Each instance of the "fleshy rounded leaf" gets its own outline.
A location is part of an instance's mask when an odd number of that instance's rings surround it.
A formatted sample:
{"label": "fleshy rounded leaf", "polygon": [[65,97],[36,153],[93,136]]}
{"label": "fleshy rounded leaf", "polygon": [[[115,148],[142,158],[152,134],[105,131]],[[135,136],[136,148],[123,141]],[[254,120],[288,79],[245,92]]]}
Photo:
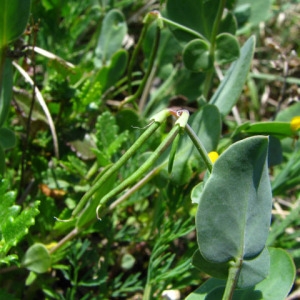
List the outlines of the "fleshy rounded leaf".
{"label": "fleshy rounded leaf", "polygon": [[[178,0],[168,0],[166,8],[167,12],[167,17],[173,21],[191,29],[200,34],[209,40],[210,40],[214,21],[217,14],[219,5],[219,1],[215,1],[209,0],[205,1],[185,0],[186,1]],[[176,38],[181,42],[185,43],[195,38],[195,35],[180,29],[174,26],[171,27],[171,28]]]}
{"label": "fleshy rounded leaf", "polygon": [[269,273],[270,267],[270,256],[267,248],[265,248],[261,253],[260,255],[251,260],[245,260],[243,261],[241,270],[239,276],[237,286],[239,288],[247,288],[255,286],[257,284],[266,278]]}
{"label": "fleshy rounded leaf", "polygon": [[119,10],[113,9],[108,12],[103,20],[103,22],[100,35],[97,46],[95,51],[97,56],[95,63],[98,68],[106,64],[111,59],[112,55],[122,47],[122,43],[125,36],[127,32],[127,27],[123,13]]}
{"label": "fleshy rounded leaf", "polygon": [[213,65],[213,61],[209,53],[209,50],[210,46],[206,41],[198,39],[195,39],[188,43],[185,47],[183,51],[183,60],[185,67],[193,72],[196,72],[207,71],[211,69]]}
{"label": "fleshy rounded leaf", "polygon": [[128,53],[125,49],[121,49],[117,51],[111,56],[110,64],[106,66],[101,68],[97,76],[97,80],[101,83],[103,91],[105,91],[113,85],[123,74],[126,68],[127,63],[128,59]]}
{"label": "fleshy rounded leaf", "polygon": [[224,64],[229,63],[237,59],[238,59],[240,52],[240,48],[237,39],[233,35],[226,33],[222,33],[217,36],[216,41],[216,46],[215,55],[216,61],[220,64]]}
{"label": "fleshy rounded leaf", "polygon": [[30,247],[25,254],[24,258],[23,259],[22,265],[27,268],[27,269],[36,273],[45,273],[51,266],[51,258],[49,253],[46,247],[42,244],[37,243]]}
{"label": "fleshy rounded leaf", "polygon": [[238,6],[237,6],[234,12],[239,26],[243,26],[249,19],[251,15],[251,5],[248,3],[244,3],[246,4],[242,4]]}
{"label": "fleshy rounded leaf", "polygon": [[192,258],[192,264],[198,269],[208,274],[213,277],[221,279],[226,279],[228,276],[228,271],[230,266],[229,262],[221,263],[213,263],[208,261],[204,259],[199,250],[197,250],[194,254]]}
{"label": "fleshy rounded leaf", "polygon": [[267,165],[268,138],[264,137],[251,137],[236,143],[223,152],[215,163],[211,174],[205,186],[200,198],[196,218],[196,225],[198,241],[198,245],[201,253],[206,260],[216,263],[222,263],[238,259],[242,260],[247,259],[251,259],[257,256],[263,251],[269,231],[271,217],[272,197]]}
{"label": "fleshy rounded leaf", "polygon": [[220,33],[225,32],[229,33],[233,35],[236,33],[237,27],[237,22],[235,17],[232,12],[228,11],[227,10],[225,17],[221,20],[220,27]]}
{"label": "fleshy rounded leaf", "polygon": [[284,250],[270,247],[269,250],[271,262],[270,265],[270,271],[268,277],[264,280],[255,286],[255,290],[258,290],[262,292],[264,300],[278,300],[285,299],[292,287],[295,277],[296,272],[294,263],[290,255]]}
{"label": "fleshy rounded leaf", "polygon": [[1,0],[0,19],[0,48],[11,42],[19,37],[24,31],[26,27],[29,16],[30,10],[30,0]]}

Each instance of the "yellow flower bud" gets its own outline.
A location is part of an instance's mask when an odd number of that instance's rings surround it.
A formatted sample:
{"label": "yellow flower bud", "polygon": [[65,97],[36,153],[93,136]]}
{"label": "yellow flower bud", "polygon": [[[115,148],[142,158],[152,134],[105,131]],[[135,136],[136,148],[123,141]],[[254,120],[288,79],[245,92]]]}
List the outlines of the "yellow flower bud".
{"label": "yellow flower bud", "polygon": [[294,131],[296,131],[300,129],[300,116],[297,116],[293,118],[290,123],[291,129]]}
{"label": "yellow flower bud", "polygon": [[208,155],[212,163],[213,163],[218,159],[219,155],[217,152],[213,151],[211,152],[209,152]]}

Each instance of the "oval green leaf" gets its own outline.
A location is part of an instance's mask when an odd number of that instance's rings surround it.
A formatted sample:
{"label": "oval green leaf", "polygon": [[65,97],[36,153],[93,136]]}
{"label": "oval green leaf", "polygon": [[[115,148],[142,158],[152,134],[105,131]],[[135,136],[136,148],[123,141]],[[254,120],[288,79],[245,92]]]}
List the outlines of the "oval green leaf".
{"label": "oval green leaf", "polygon": [[0,19],[0,49],[6,45],[19,37],[24,31],[26,27],[29,18],[31,1],[29,0],[1,0]]}
{"label": "oval green leaf", "polygon": [[51,258],[49,253],[46,247],[42,244],[37,243],[30,247],[25,254],[24,259],[23,257],[22,265],[27,268],[27,269],[36,273],[45,273],[51,266]]}
{"label": "oval green leaf", "polygon": [[221,279],[227,279],[228,275],[228,271],[230,266],[230,262],[220,263],[213,263],[206,260],[201,254],[199,250],[197,250],[194,254],[192,258],[192,264],[198,269],[208,274],[213,277]]}
{"label": "oval green leaf", "polygon": [[100,69],[98,76],[97,74],[97,79],[101,83],[103,92],[104,92],[109,88],[116,83],[118,79],[122,76],[126,68],[128,60],[128,53],[125,49],[120,49],[112,55],[111,60],[109,65]]}
{"label": "oval green leaf", "polygon": [[235,35],[237,28],[237,22],[235,17],[232,12],[228,11],[226,11],[224,18],[223,17],[220,24],[220,28],[219,33],[225,32],[230,33],[230,34]]}
{"label": "oval green leaf", "polygon": [[240,49],[239,44],[236,38],[232,35],[228,33],[222,33],[217,36],[216,41],[216,45],[215,56],[216,60],[220,65],[224,64],[229,63],[239,58],[240,53]]}
{"label": "oval green leaf", "polygon": [[[210,40],[212,32],[213,25],[218,11],[219,1],[208,0],[204,1],[186,0],[185,1],[179,0],[169,0],[166,7],[167,17],[173,21],[191,29],[203,36],[208,40]],[[185,43],[195,38],[196,36],[186,31],[179,29],[178,27],[172,26],[171,29],[175,36],[180,42]]]}
{"label": "oval green leaf", "polygon": [[190,42],[184,47],[183,54],[183,61],[186,68],[191,71],[194,72],[208,71],[209,70],[213,67],[213,62],[212,58],[209,53],[209,50],[210,46],[206,41],[198,39],[195,39]]}
{"label": "oval green leaf", "polygon": [[282,249],[274,248],[270,247],[269,250],[271,262],[270,263],[270,270],[269,274],[266,279],[261,282],[255,286],[255,290],[258,290],[262,292],[264,300],[278,300],[285,299],[291,289],[294,282],[296,272],[295,265],[290,255],[286,251]]}
{"label": "oval green leaf", "polygon": [[200,198],[196,218],[196,225],[198,241],[198,245],[201,253],[206,260],[217,263],[222,263],[238,259],[242,260],[256,257],[263,251],[269,230],[271,215],[272,199],[271,188],[268,174],[267,163],[268,139],[265,137],[251,137],[234,144],[225,151],[214,164],[212,172],[205,186]]}
{"label": "oval green leaf", "polygon": [[252,287],[254,286],[266,278],[269,273],[270,267],[270,256],[267,248],[265,247],[263,251],[262,251],[260,255],[251,260],[245,260],[243,261],[241,270],[239,276],[238,280],[237,287],[242,289]]}
{"label": "oval green leaf", "polygon": [[97,58],[95,61],[96,66],[100,67],[107,64],[107,62],[111,59],[112,55],[122,47],[122,43],[127,32],[127,27],[123,13],[118,10],[114,9],[109,11],[105,17],[102,26],[100,35],[97,46],[95,51]]}

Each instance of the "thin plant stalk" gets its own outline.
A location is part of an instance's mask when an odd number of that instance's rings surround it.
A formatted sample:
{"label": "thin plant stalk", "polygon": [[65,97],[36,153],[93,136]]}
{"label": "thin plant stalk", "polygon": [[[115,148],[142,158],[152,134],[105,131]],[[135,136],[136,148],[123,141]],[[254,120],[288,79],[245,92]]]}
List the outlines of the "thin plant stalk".
{"label": "thin plant stalk", "polygon": [[[152,170],[147,174],[147,175],[138,182],[130,189],[123,195],[111,204],[108,208],[101,211],[101,215],[102,217],[107,213],[126,200],[135,192],[143,186],[159,173],[160,169],[161,168],[156,168]],[[76,227],[68,234],[62,239],[52,248],[48,251],[51,255],[68,242],[74,238],[86,228],[91,224],[91,222],[87,224],[86,224],[81,228]]]}
{"label": "thin plant stalk", "polygon": [[97,215],[100,220],[100,214],[102,212],[99,212],[100,208],[104,206],[111,198],[117,195],[125,189],[136,182],[151,168],[165,150],[167,149],[179,132],[181,128],[179,124],[175,124],[171,131],[169,132],[167,136],[157,148],[143,164],[130,176],[115,188],[107,194],[100,200],[99,205],[97,209]]}
{"label": "thin plant stalk", "polygon": [[138,54],[141,48],[143,42],[146,35],[147,30],[149,26],[149,22],[145,22],[141,33],[137,44],[136,45],[132,54],[128,67],[127,75],[128,81],[128,93],[131,94],[132,92],[132,83],[131,85],[132,77],[132,73],[135,62],[136,64]]}
{"label": "thin plant stalk", "polygon": [[146,104],[149,93],[150,90],[158,68],[157,64],[155,64],[152,69],[147,82],[144,89],[140,99],[139,106],[139,113],[141,114],[143,112],[145,105]]}
{"label": "thin plant stalk", "polygon": [[196,148],[200,154],[210,173],[211,173],[212,169],[212,163],[209,157],[208,156],[207,152],[201,141],[196,134],[192,128],[187,124],[185,128],[186,131],[189,136],[194,144]]}
{"label": "thin plant stalk", "polygon": [[53,247],[49,250],[49,253],[52,254],[55,252],[65,244],[71,240],[81,232],[81,230],[80,229],[75,227],[73,230],[62,239]]}
{"label": "thin plant stalk", "polygon": [[111,168],[106,171],[99,179],[83,196],[78,204],[73,211],[72,216],[73,217],[77,216],[81,211],[95,192],[104,184],[105,184],[106,180],[121,168],[132,156],[144,143],[148,139],[150,138],[155,131],[161,124],[171,113],[167,110],[166,110],[156,115],[152,118],[153,121],[147,129],[129,149],[125,153],[115,164],[111,166]]}
{"label": "thin plant stalk", "polygon": [[[226,1],[227,0],[221,0],[219,5],[218,10],[213,27],[210,42],[210,48],[209,52],[210,56],[212,59],[212,61],[214,61],[216,42],[216,38],[218,34],[219,27],[222,16],[223,11],[225,7]],[[211,70],[206,74],[206,76],[203,89],[203,95],[207,100],[213,77],[214,72],[215,71]]]}
{"label": "thin plant stalk", "polygon": [[149,300],[153,298],[151,296],[152,292],[152,285],[149,283],[147,283],[145,287],[143,296],[143,300]]}
{"label": "thin plant stalk", "polygon": [[234,292],[239,276],[241,268],[241,261],[237,261],[239,262],[235,262],[233,266],[230,269],[229,267],[229,272],[226,284],[225,290],[223,295],[222,300],[231,300],[233,296]]}
{"label": "thin plant stalk", "polygon": [[218,34],[219,28],[220,23],[225,6],[226,2],[226,0],[221,0],[219,5],[218,10],[213,26],[211,38],[210,43],[210,55],[214,58],[215,49],[216,43],[216,38]]}
{"label": "thin plant stalk", "polygon": [[120,105],[121,107],[128,103],[131,103],[135,101],[142,93],[144,89],[152,70],[156,56],[158,49],[160,38],[160,30],[161,30],[159,26],[157,26],[156,33],[154,41],[154,43],[150,57],[146,73],[142,80],[142,81],[138,89],[135,94],[128,97],[123,100]]}
{"label": "thin plant stalk", "polygon": [[115,164],[99,178],[99,179],[84,195],[74,210],[72,214],[73,217],[77,215],[84,207],[88,201],[97,190],[104,184],[106,180],[124,165],[131,157],[141,146],[155,131],[161,124],[157,122],[153,122],[149,127],[139,138]]}
{"label": "thin plant stalk", "polygon": [[125,193],[115,201],[109,206],[109,210],[112,210],[117,206],[126,200],[134,193],[142,187],[147,183],[159,173],[161,168],[159,167],[157,167],[152,170],[144,177],[139,181]]}

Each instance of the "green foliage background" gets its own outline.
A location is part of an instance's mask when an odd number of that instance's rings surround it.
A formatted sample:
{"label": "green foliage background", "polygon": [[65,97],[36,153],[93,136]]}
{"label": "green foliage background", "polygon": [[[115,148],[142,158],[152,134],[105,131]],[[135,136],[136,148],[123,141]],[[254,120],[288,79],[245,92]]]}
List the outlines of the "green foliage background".
{"label": "green foliage background", "polygon": [[[200,3],[211,15],[201,19],[196,12],[187,18],[180,9],[182,1],[140,1],[125,0],[119,1],[32,0],[29,16],[19,7],[20,22],[9,24],[23,30],[12,30],[10,35],[0,35],[1,74],[0,133],[0,170],[2,177],[0,184],[0,299],[161,299],[164,291],[171,289],[180,291],[182,300],[202,284],[198,296],[213,283],[216,298],[224,291],[224,283],[218,279],[207,281],[207,276],[192,265],[203,264],[201,253],[194,254],[198,247],[195,229],[196,203],[206,181],[205,164],[186,135],[180,136],[177,146],[161,155],[144,181],[140,178],[137,187],[109,200],[102,221],[96,220],[96,209],[101,199],[140,167],[167,135],[174,123],[170,119],[146,140],[130,159],[97,191],[76,219],[71,219],[72,212],[82,197],[144,132],[151,116],[167,107],[184,107],[192,113],[189,123],[201,139],[207,151],[224,152],[231,144],[254,135],[270,135],[268,162],[273,196],[272,223],[266,246],[286,249],[299,268],[299,191],[300,169],[299,132],[291,131],[290,120],[300,115],[299,94],[299,41],[297,34],[300,1],[226,1],[227,14],[220,23],[213,42],[213,22],[217,17],[217,1],[185,1],[186,8]],[[164,23],[156,49],[156,23],[148,24],[144,18],[151,10],[160,10]],[[33,98],[32,88],[16,68],[15,63],[22,67],[40,91],[49,115],[38,100]],[[282,252],[270,251],[293,274],[293,261]],[[170,24],[168,19],[191,28],[196,32],[188,34]],[[294,279],[292,275],[285,284],[278,281],[282,291]],[[7,7],[0,14],[0,18],[11,14]],[[299,287],[297,277],[291,293],[298,291]],[[214,245],[208,243],[206,252],[211,252]],[[0,20],[0,33],[6,31]],[[276,299],[284,299],[287,290]],[[257,288],[267,288],[263,281]],[[168,161],[175,154],[173,165]],[[228,189],[235,190],[234,181]],[[195,299],[193,293],[186,299]],[[200,21],[194,26],[193,19]]]}

